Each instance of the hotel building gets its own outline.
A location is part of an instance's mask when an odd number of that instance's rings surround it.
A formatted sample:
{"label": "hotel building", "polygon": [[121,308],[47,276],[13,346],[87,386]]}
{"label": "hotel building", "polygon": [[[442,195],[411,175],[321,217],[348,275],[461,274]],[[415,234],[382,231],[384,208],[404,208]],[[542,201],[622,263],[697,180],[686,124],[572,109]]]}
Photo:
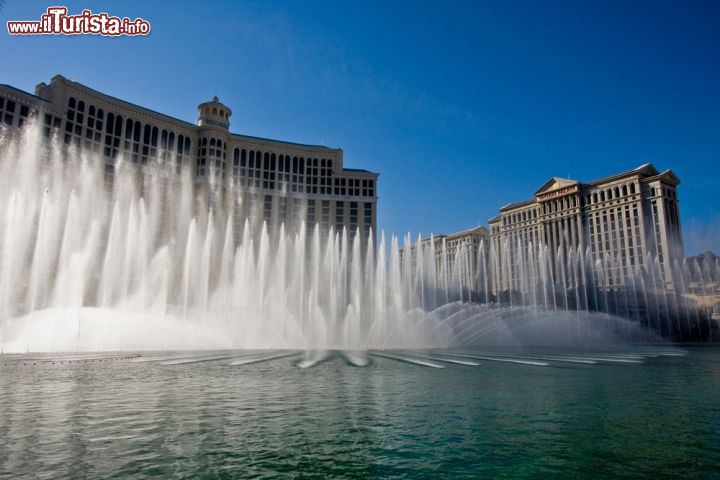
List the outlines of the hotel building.
{"label": "hotel building", "polygon": [[345,168],[342,149],[260,138],[229,132],[232,110],[216,98],[198,105],[197,124],[188,123],[104,94],[57,74],[50,82],[37,85],[34,95],[7,85],[0,85],[0,126],[12,131],[24,126],[32,117],[40,124],[46,137],[56,137],[66,145],[97,154],[105,162],[106,182],[111,183],[116,163],[121,159],[167,182],[177,181],[182,171],[189,171],[198,191],[223,191],[241,207],[234,210],[238,233],[247,218],[257,228],[264,220],[270,227],[284,224],[287,231],[293,231],[304,221],[310,226],[318,224],[324,232],[346,230],[352,235],[359,231],[363,239],[376,230],[378,174],[365,170]]}
{"label": "hotel building", "polygon": [[683,244],[681,235],[677,187],[681,181],[670,169],[660,173],[652,164],[645,164],[635,169],[587,183],[553,177],[535,192],[534,198],[502,207],[498,216],[490,220],[491,240],[496,257],[493,274],[493,283],[496,291],[517,290],[522,292],[523,256],[530,245],[545,245],[552,259],[549,263],[555,278],[559,278],[556,266],[565,262],[572,251],[589,252],[595,266],[601,265],[606,284],[610,288],[620,287],[637,271],[651,267],[658,272],[666,288],[673,288],[672,261],[683,259]]}
{"label": "hotel building", "polygon": [[[430,238],[422,240],[420,244],[425,255],[429,250],[434,256],[434,264],[436,276],[440,287],[447,288],[455,286],[459,288],[462,298],[466,300],[479,298],[479,292],[488,290],[485,283],[491,280],[478,273],[478,269],[484,265],[478,265],[482,258],[487,259],[487,249],[489,245],[489,232],[483,225],[471,229],[446,235],[435,235]],[[410,247],[412,266],[416,265],[418,260],[416,245]],[[408,247],[400,250],[401,261],[405,262],[408,254]]]}

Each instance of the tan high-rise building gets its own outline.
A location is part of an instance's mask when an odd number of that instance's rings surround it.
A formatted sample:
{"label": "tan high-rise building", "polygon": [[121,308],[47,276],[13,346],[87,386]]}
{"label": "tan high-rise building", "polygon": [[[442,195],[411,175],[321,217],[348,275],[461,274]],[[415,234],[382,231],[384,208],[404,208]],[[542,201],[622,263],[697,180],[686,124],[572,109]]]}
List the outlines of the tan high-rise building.
{"label": "tan high-rise building", "polygon": [[345,168],[342,149],[260,138],[229,132],[232,111],[216,97],[199,105],[197,124],[188,123],[107,95],[56,74],[49,84],[39,83],[34,95],[7,85],[0,85],[0,127],[13,130],[21,127],[33,117],[41,124],[46,137],[57,136],[62,143],[99,155],[106,164],[106,182],[112,182],[115,164],[121,159],[168,181],[176,179],[181,171],[189,170],[196,186],[213,185],[208,191],[221,191],[239,206],[235,209],[236,223],[241,227],[246,219],[258,226],[264,221],[270,226],[284,224],[287,231],[293,231],[304,221],[310,226],[318,224],[324,232],[347,230],[352,235],[359,231],[363,239],[376,230],[378,174],[365,170]]}
{"label": "tan high-rise building", "polygon": [[[672,263],[683,258],[683,244],[681,234],[677,190],[680,180],[670,169],[660,173],[652,164],[645,164],[635,169],[588,183],[553,177],[536,191],[533,199],[508,205],[500,209],[500,215],[489,221],[495,259],[493,263],[493,283],[496,292],[511,290],[523,291],[528,275],[539,275],[538,270],[527,267],[535,250],[529,246],[545,245],[548,266],[554,273],[556,280],[568,272],[558,272],[558,267],[579,251],[589,254],[595,268],[601,267],[606,285],[612,288],[622,286],[635,272],[651,267],[658,271],[666,288],[673,288]],[[572,286],[572,282],[564,281],[566,285]]]}

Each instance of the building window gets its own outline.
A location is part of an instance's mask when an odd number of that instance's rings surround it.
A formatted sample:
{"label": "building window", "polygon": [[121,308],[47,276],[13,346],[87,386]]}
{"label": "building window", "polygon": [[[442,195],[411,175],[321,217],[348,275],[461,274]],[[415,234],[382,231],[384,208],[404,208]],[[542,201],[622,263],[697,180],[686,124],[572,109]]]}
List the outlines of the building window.
{"label": "building window", "polygon": [[315,219],[315,200],[311,199],[307,201],[307,209],[306,214],[307,224],[310,225],[314,224],[316,220]]}
{"label": "building window", "polygon": [[336,201],[336,216],[335,221],[336,229],[339,233],[342,229],[344,224],[344,201]]}
{"label": "building window", "polygon": [[278,210],[278,222],[283,223],[287,222],[287,206],[288,198],[283,196],[278,198],[279,207]]}
{"label": "building window", "polygon": [[20,105],[20,110],[19,117],[18,126],[22,127],[24,124],[29,114],[29,107],[25,105]]}
{"label": "building window", "polygon": [[240,175],[240,149],[236,147],[233,151],[233,176],[237,179]]}
{"label": "building window", "polygon": [[350,202],[350,221],[351,231],[354,231],[356,229],[358,221],[358,202]]}
{"label": "building window", "polygon": [[325,227],[329,225],[329,220],[330,202],[327,200],[322,200],[321,209],[321,215],[322,215],[321,219],[322,223]]}
{"label": "building window", "polygon": [[364,205],[364,222],[365,226],[371,226],[372,224],[372,203],[370,202],[365,202]]}
{"label": "building window", "polygon": [[272,219],[272,196],[270,195],[265,195],[264,198],[264,206],[263,210],[264,220],[269,223]]}

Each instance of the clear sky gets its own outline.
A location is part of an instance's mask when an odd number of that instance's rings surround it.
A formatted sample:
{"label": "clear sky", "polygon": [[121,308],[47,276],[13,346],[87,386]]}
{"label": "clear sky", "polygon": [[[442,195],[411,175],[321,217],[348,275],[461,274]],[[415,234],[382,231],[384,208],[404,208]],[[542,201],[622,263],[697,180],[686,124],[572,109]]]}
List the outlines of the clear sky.
{"label": "clear sky", "polygon": [[[434,1],[242,1],[232,2],[90,1],[48,2],[8,0],[0,14],[0,81],[31,92],[36,84],[58,73],[108,94],[195,123],[197,104],[216,95],[233,110],[232,132],[343,148],[346,166],[380,172],[378,228],[401,234],[449,233],[486,223],[503,205],[529,198],[551,175],[589,181],[652,162],[659,170],[672,169],[683,180],[679,191],[687,254],[695,254],[708,249],[720,250],[720,1]],[[147,37],[55,36],[9,36],[4,24],[9,20],[39,20],[48,6],[67,5],[70,14],[79,14],[85,8],[115,16],[146,19],[153,29]]]}

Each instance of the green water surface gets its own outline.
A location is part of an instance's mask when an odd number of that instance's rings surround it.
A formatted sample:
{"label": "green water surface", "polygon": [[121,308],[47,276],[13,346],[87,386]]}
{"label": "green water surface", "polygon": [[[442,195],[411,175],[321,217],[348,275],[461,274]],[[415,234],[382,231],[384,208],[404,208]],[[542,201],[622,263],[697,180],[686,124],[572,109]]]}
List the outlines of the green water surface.
{"label": "green water surface", "polygon": [[[545,366],[479,359],[477,367],[445,363],[444,368],[430,368],[373,356],[366,368],[353,367],[338,356],[309,369],[296,368],[300,357],[285,357],[262,363],[232,366],[226,360],[172,365],[118,358],[79,361],[70,357],[0,356],[0,478],[410,478],[668,478],[720,478],[720,348],[681,348],[685,355],[633,357],[632,347],[622,353],[630,362],[575,363],[547,361]],[[494,352],[516,359],[515,352]]]}

